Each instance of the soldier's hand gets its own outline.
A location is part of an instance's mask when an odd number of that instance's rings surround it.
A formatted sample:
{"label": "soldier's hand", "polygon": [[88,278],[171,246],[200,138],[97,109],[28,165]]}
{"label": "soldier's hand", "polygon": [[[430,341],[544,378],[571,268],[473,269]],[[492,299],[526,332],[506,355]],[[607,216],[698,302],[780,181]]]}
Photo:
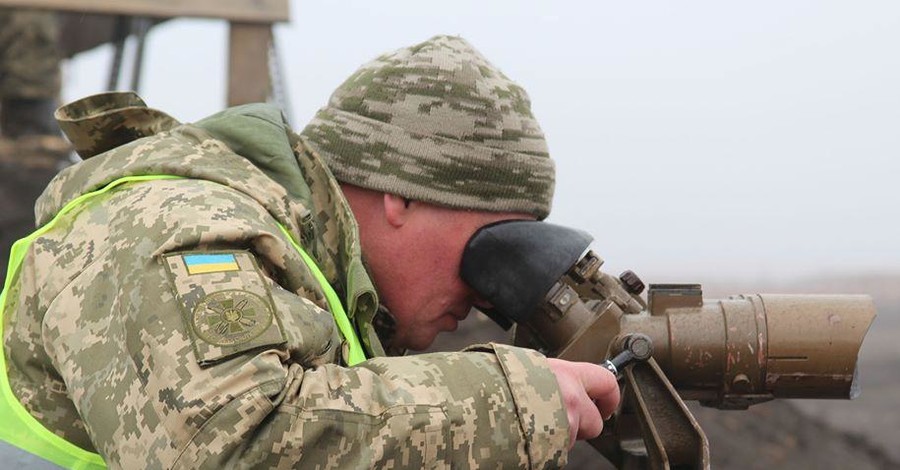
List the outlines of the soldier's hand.
{"label": "soldier's hand", "polygon": [[616,377],[610,372],[599,365],[548,358],[549,367],[556,376],[568,414],[570,438],[570,448],[578,440],[597,437],[603,429],[603,421],[613,413],[619,404],[620,393]]}

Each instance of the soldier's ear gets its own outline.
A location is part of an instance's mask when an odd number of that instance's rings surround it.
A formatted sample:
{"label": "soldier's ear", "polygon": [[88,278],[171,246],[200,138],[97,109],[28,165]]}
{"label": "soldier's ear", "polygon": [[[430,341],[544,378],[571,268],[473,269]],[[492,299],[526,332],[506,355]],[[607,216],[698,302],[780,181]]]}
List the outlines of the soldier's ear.
{"label": "soldier's ear", "polygon": [[401,196],[385,193],[383,202],[384,206],[384,212],[388,223],[392,226],[396,228],[402,227],[408,219],[410,208],[410,201],[407,199]]}

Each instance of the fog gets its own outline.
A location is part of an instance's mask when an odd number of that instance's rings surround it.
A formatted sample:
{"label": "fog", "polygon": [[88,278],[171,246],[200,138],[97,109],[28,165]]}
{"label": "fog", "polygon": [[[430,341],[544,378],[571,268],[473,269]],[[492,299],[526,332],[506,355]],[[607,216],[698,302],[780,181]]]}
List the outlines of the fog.
{"label": "fog", "polygon": [[[279,26],[275,35],[284,67],[294,125],[301,128],[348,74],[376,55],[425,40],[436,34],[460,34],[528,91],[559,170],[552,222],[582,228],[596,236],[594,247],[613,273],[631,267],[650,282],[781,279],[860,273],[900,271],[900,191],[895,181],[900,173],[900,3],[817,1],[775,2],[606,2],[466,1],[442,2],[292,1],[292,24]],[[149,104],[184,121],[197,120],[224,107],[227,31],[224,21],[184,19],[157,26],[149,36],[141,94]],[[108,46],[82,55],[66,64],[64,96],[68,100],[104,90],[112,53]]]}

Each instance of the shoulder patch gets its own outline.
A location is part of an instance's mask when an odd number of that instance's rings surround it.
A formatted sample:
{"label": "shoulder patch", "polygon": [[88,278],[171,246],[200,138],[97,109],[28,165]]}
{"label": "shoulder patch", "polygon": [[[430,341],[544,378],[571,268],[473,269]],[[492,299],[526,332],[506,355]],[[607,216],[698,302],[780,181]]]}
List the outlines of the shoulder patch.
{"label": "shoulder patch", "polygon": [[234,346],[243,344],[256,338],[265,331],[272,322],[273,311],[262,297],[247,291],[234,289],[215,292],[204,297],[193,310],[192,319],[192,328],[199,338],[211,344],[218,346]]}
{"label": "shoulder patch", "polygon": [[275,313],[268,286],[258,268],[254,256],[247,252],[237,251],[233,252],[195,252],[170,254],[163,257],[173,289],[181,307],[185,326],[192,340],[195,352],[201,365],[209,364],[255,348],[277,345],[285,342],[279,319]]}

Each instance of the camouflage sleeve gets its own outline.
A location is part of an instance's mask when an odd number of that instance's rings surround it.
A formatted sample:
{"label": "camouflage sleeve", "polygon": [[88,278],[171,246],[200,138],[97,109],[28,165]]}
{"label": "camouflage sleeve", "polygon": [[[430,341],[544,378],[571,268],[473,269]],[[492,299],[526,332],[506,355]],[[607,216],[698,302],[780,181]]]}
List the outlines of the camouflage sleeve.
{"label": "camouflage sleeve", "polygon": [[[312,468],[555,468],[565,464],[568,436],[566,416],[557,385],[542,356],[528,350],[491,344],[466,352],[372,359],[350,369],[333,363],[341,340],[329,313],[323,310],[319,294],[292,287],[278,267],[291,260],[289,247],[266,210],[242,194],[207,182],[182,180],[145,183],[114,192],[103,204],[90,206],[76,220],[69,233],[93,233],[97,252],[91,262],[59,293],[44,318],[44,340],[99,453],[115,468],[307,467]],[[199,251],[234,254],[235,265],[218,263],[231,270],[188,282],[177,272],[192,262],[186,257]],[[253,307],[256,321],[271,307],[275,320],[257,328],[255,323],[227,323],[226,300],[232,309]]]}

